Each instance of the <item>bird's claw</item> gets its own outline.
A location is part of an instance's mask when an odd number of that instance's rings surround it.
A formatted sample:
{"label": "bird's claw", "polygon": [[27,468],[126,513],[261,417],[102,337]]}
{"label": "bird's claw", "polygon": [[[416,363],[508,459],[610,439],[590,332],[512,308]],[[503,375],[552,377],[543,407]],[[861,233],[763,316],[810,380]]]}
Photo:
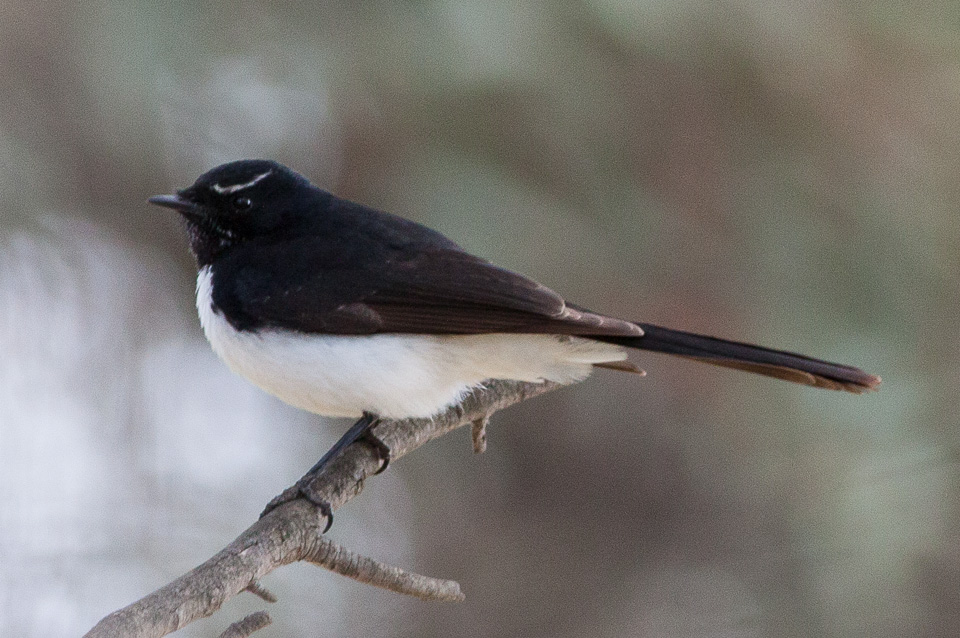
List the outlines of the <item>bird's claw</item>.
{"label": "bird's claw", "polygon": [[322,533],[328,532],[333,523],[333,515],[332,508],[329,502],[322,498],[310,487],[314,476],[308,475],[302,478],[295,484],[270,501],[261,513],[260,518],[265,516],[281,505],[299,498],[303,498],[318,508],[328,521]]}
{"label": "bird's claw", "polygon": [[374,474],[381,474],[386,470],[390,464],[392,452],[389,446],[372,432],[372,429],[365,431],[361,439],[372,446],[375,450],[381,463],[380,467]]}

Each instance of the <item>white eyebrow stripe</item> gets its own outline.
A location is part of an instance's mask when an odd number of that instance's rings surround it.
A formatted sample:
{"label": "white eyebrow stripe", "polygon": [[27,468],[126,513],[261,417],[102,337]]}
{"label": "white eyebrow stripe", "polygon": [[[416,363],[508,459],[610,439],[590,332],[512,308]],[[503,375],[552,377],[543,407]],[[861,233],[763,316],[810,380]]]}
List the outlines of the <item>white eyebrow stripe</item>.
{"label": "white eyebrow stripe", "polygon": [[271,174],[273,172],[271,168],[270,170],[258,175],[248,182],[241,184],[222,186],[218,184],[214,184],[211,186],[212,190],[219,194],[231,194],[247,188],[251,187]]}

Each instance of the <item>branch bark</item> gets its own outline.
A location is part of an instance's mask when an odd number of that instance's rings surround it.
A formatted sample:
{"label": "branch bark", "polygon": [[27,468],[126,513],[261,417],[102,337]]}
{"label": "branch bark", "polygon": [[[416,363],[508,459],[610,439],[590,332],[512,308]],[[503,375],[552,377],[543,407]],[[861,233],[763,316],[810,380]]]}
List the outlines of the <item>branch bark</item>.
{"label": "branch bark", "polygon": [[[253,524],[226,547],[201,565],[138,601],[103,618],[84,638],[160,638],[216,611],[229,599],[246,590],[260,591],[259,579],[281,566],[303,559],[361,581],[403,593],[436,600],[462,600],[457,583],[408,573],[349,552],[323,537],[325,518],[315,506],[301,498],[281,505]],[[431,419],[383,421],[376,427],[376,436],[390,446],[393,462],[433,439],[462,426],[487,419],[493,412],[560,387],[552,383],[537,384],[501,381],[491,381],[467,396],[462,403]],[[365,479],[375,474],[381,465],[377,453],[367,444],[353,444],[313,481],[312,488],[336,510],[362,491]]]}

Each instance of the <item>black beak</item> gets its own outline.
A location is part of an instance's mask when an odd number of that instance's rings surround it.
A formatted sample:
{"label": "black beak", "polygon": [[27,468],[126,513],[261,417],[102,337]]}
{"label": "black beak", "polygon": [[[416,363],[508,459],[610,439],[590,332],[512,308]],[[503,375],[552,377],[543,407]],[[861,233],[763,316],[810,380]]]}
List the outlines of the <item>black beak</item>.
{"label": "black beak", "polygon": [[147,202],[160,206],[173,209],[183,214],[197,214],[199,210],[198,204],[178,194],[174,195],[161,195],[150,197]]}

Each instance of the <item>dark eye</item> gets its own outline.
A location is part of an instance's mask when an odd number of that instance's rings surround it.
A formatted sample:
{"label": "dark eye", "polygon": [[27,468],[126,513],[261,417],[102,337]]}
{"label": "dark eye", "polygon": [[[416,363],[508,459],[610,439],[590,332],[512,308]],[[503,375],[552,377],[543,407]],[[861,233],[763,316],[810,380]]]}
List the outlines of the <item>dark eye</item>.
{"label": "dark eye", "polygon": [[239,211],[246,211],[252,208],[253,203],[249,198],[245,197],[235,197],[232,202],[234,208]]}

